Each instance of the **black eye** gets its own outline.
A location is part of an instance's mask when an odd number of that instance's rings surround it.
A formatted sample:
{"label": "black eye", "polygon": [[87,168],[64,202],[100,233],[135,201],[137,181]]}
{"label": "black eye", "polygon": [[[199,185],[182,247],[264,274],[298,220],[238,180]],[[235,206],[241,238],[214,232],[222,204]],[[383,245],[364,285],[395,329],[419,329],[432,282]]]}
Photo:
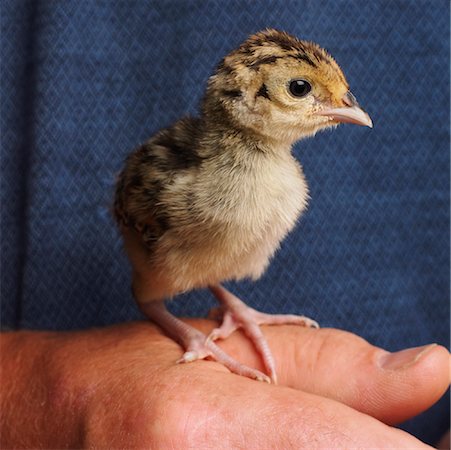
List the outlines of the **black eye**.
{"label": "black eye", "polygon": [[292,80],[289,85],[289,90],[292,95],[296,97],[302,97],[309,93],[311,90],[311,86],[307,81],[300,79],[296,80]]}

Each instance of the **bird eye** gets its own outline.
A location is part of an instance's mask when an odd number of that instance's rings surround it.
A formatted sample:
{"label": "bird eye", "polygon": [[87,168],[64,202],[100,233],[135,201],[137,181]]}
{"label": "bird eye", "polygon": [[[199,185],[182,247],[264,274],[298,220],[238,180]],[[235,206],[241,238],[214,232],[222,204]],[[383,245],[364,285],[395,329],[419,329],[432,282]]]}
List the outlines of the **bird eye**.
{"label": "bird eye", "polygon": [[298,80],[292,80],[289,85],[289,90],[292,95],[296,97],[302,97],[308,94],[311,90],[311,86],[307,81],[300,79],[296,79]]}

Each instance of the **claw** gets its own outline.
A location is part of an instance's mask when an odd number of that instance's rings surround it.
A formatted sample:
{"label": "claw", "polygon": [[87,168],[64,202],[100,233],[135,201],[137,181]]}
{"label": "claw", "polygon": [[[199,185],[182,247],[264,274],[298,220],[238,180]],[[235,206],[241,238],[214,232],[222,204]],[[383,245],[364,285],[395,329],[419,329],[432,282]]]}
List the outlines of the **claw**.
{"label": "claw", "polygon": [[197,351],[186,351],[182,356],[182,357],[177,360],[176,359],[176,364],[178,364],[189,363],[200,359],[204,359],[212,355],[208,352],[205,352],[205,354],[201,354],[201,352]]}

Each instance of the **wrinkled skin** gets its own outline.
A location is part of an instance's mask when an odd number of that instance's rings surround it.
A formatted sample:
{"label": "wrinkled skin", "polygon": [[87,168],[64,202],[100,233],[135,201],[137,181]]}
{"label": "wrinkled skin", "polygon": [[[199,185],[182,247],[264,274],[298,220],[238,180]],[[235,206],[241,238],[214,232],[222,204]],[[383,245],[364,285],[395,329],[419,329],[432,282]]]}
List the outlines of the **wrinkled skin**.
{"label": "wrinkled skin", "polygon": [[[198,361],[188,364],[173,364],[181,354],[180,347],[147,322],[136,322],[80,332],[20,332],[2,333],[1,448],[60,448],[71,447],[120,448],[244,448],[248,449],[291,448],[429,448],[406,433],[390,426],[415,415],[426,409],[442,396],[449,384],[449,353],[440,346],[405,351],[392,358],[384,351],[349,333],[332,329],[315,330],[292,326],[263,327],[278,364],[279,386],[269,385],[229,373],[223,366],[212,361]],[[259,359],[246,338],[238,331],[220,345],[237,359],[262,370]],[[191,324],[208,333],[215,325],[214,321],[192,320]]]}

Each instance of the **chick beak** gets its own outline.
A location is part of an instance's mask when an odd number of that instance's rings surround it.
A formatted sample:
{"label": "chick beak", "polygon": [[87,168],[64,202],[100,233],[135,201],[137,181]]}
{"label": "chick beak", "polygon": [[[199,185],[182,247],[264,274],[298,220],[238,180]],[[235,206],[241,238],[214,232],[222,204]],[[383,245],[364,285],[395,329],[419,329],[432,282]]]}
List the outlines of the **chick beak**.
{"label": "chick beak", "polygon": [[353,94],[349,90],[344,96],[342,100],[346,107],[330,108],[326,108],[316,112],[317,115],[326,116],[337,122],[346,123],[351,123],[364,126],[373,127],[372,121],[368,114],[359,106]]}

